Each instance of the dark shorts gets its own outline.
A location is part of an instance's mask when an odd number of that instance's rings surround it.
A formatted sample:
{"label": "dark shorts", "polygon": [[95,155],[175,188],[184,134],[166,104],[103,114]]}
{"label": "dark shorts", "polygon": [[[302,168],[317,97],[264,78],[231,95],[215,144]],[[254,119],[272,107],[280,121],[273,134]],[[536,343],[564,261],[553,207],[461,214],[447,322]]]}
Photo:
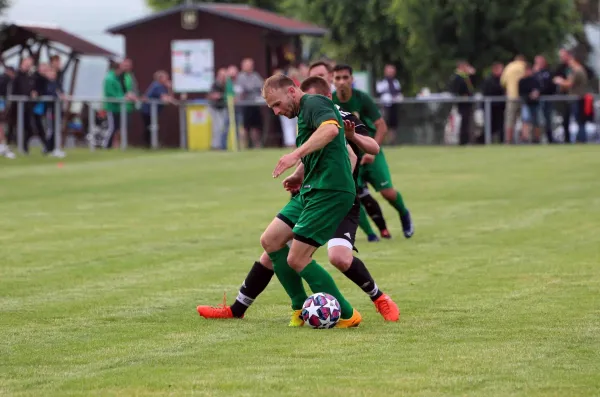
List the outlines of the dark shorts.
{"label": "dark shorts", "polygon": [[351,210],[341,222],[335,232],[333,236],[328,243],[328,249],[337,246],[344,246],[358,252],[355,246],[356,234],[359,225],[360,209],[360,201],[358,197],[356,197],[355,202]]}
{"label": "dark shorts", "polygon": [[253,129],[262,129],[263,124],[262,121],[261,109],[257,106],[247,106],[243,108],[243,125],[246,130]]}

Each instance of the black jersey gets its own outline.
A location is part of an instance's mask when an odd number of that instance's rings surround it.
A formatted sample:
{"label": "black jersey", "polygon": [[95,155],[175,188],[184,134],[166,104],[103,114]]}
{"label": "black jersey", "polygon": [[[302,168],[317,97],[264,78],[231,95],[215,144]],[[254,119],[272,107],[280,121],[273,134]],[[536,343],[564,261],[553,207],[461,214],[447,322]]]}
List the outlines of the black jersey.
{"label": "black jersey", "polygon": [[[335,105],[340,113],[344,121],[349,121],[355,123],[355,133],[361,135],[366,136],[370,136],[367,127],[363,124],[361,120],[353,114],[342,109],[339,105]],[[357,185],[357,182],[359,171],[360,162],[364,154],[358,147],[354,142],[348,141],[348,143],[354,152],[357,157],[357,163],[353,171],[353,176],[355,184]]]}

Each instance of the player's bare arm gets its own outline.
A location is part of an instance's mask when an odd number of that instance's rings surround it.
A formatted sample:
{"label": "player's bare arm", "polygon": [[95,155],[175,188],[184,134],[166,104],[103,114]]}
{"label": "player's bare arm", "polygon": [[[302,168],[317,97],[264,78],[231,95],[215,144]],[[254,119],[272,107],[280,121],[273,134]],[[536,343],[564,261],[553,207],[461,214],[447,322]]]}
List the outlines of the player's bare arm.
{"label": "player's bare arm", "polygon": [[351,169],[354,171],[355,168],[357,163],[358,158],[350,146],[351,145],[346,145],[350,161],[351,165]]}
{"label": "player's bare arm", "polygon": [[374,139],[368,136],[364,135],[360,135],[355,133],[355,123],[349,120],[344,120],[344,125],[345,135],[348,140],[356,144],[359,148],[361,150],[367,154],[375,155],[379,153],[380,147]]}
{"label": "player's bare arm", "polygon": [[293,174],[285,178],[283,182],[284,189],[290,192],[295,192],[299,190],[303,181],[304,177],[304,163],[300,162]]}
{"label": "player's bare arm", "polygon": [[326,122],[322,123],[306,142],[294,151],[281,157],[273,172],[273,177],[277,178],[279,176],[285,171],[297,164],[299,160],[307,155],[323,148],[332,141],[334,140],[339,133],[339,126],[337,122],[333,120],[330,122]]}
{"label": "player's bare arm", "polygon": [[383,118],[382,116],[381,118],[380,118],[374,122],[376,129],[375,137],[374,138],[376,142],[380,145],[382,144],[386,134],[387,134],[388,129],[387,124]]}

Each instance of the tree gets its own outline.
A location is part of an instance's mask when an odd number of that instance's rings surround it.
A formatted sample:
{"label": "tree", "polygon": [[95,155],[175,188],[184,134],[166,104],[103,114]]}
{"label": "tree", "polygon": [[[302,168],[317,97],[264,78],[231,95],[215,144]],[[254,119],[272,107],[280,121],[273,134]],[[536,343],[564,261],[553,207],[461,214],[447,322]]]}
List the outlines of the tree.
{"label": "tree", "polygon": [[346,63],[361,69],[371,68],[376,75],[380,75],[386,62],[395,64],[405,86],[410,80],[410,75],[405,73],[404,56],[404,35],[395,18],[387,12],[392,4],[392,0],[372,0],[368,1],[348,0],[313,0],[309,1],[299,0],[287,0],[282,8],[286,14],[327,28],[331,31],[324,41],[321,55],[334,59],[340,63]]}
{"label": "tree", "polygon": [[2,14],[6,9],[10,7],[11,3],[11,1],[9,0],[0,0],[0,14]]}
{"label": "tree", "polygon": [[[218,1],[204,0],[192,0],[193,3],[203,3],[207,2],[218,3],[225,3],[246,4],[269,10],[273,11],[277,11],[280,1],[274,0],[222,0]],[[147,5],[152,9],[156,11],[161,11],[173,7],[186,4],[188,0],[146,0]]]}
{"label": "tree", "polygon": [[530,59],[537,54],[554,52],[564,41],[568,34],[578,31],[580,27],[572,0],[455,0],[451,1],[429,0],[394,0],[390,12],[395,15],[403,32],[408,32],[407,50],[408,54],[407,63],[418,83],[436,89],[444,89],[458,59],[466,59],[480,71],[486,68],[495,61],[508,62],[517,54],[522,54]]}

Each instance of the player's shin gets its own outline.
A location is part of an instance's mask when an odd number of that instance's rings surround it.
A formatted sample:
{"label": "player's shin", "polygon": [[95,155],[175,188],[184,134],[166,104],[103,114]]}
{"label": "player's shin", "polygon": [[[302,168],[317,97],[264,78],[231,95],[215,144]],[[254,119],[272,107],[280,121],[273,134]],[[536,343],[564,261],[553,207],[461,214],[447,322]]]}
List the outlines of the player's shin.
{"label": "player's shin", "polygon": [[368,218],[367,214],[365,210],[364,206],[361,205],[360,209],[359,226],[367,236],[376,236],[375,231],[373,230]]}
{"label": "player's shin", "polygon": [[300,273],[300,276],[307,282],[313,293],[322,292],[328,293],[336,298],[340,304],[341,310],[341,319],[348,319],[352,317],[354,309],[341,293],[330,274],[313,259]]}
{"label": "player's shin", "polygon": [[263,253],[259,262],[255,262],[252,267],[239,290],[236,300],[231,306],[231,310],[234,317],[240,318],[244,316],[245,312],[254,301],[265,289],[268,285],[274,273],[272,269],[268,268],[272,265],[269,258]]}
{"label": "player's shin", "polygon": [[382,191],[382,194],[391,205],[398,211],[400,215],[405,215],[409,212],[405,205],[401,194],[397,191],[390,189],[392,191],[386,192]]}
{"label": "player's shin", "polygon": [[372,301],[376,301],[383,294],[380,290],[363,262],[358,257],[353,257],[350,267],[343,273],[344,275],[358,286],[369,296]]}
{"label": "player's shin", "polygon": [[301,310],[303,305],[307,297],[301,277],[287,264],[287,259],[289,252],[289,247],[286,245],[285,247],[277,251],[268,254],[273,263],[273,268],[275,273],[281,284],[291,300],[293,310]]}
{"label": "player's shin", "polygon": [[376,225],[380,232],[388,229],[381,209],[379,204],[372,195],[368,194],[360,197],[361,204],[363,205],[367,213],[371,218]]}

